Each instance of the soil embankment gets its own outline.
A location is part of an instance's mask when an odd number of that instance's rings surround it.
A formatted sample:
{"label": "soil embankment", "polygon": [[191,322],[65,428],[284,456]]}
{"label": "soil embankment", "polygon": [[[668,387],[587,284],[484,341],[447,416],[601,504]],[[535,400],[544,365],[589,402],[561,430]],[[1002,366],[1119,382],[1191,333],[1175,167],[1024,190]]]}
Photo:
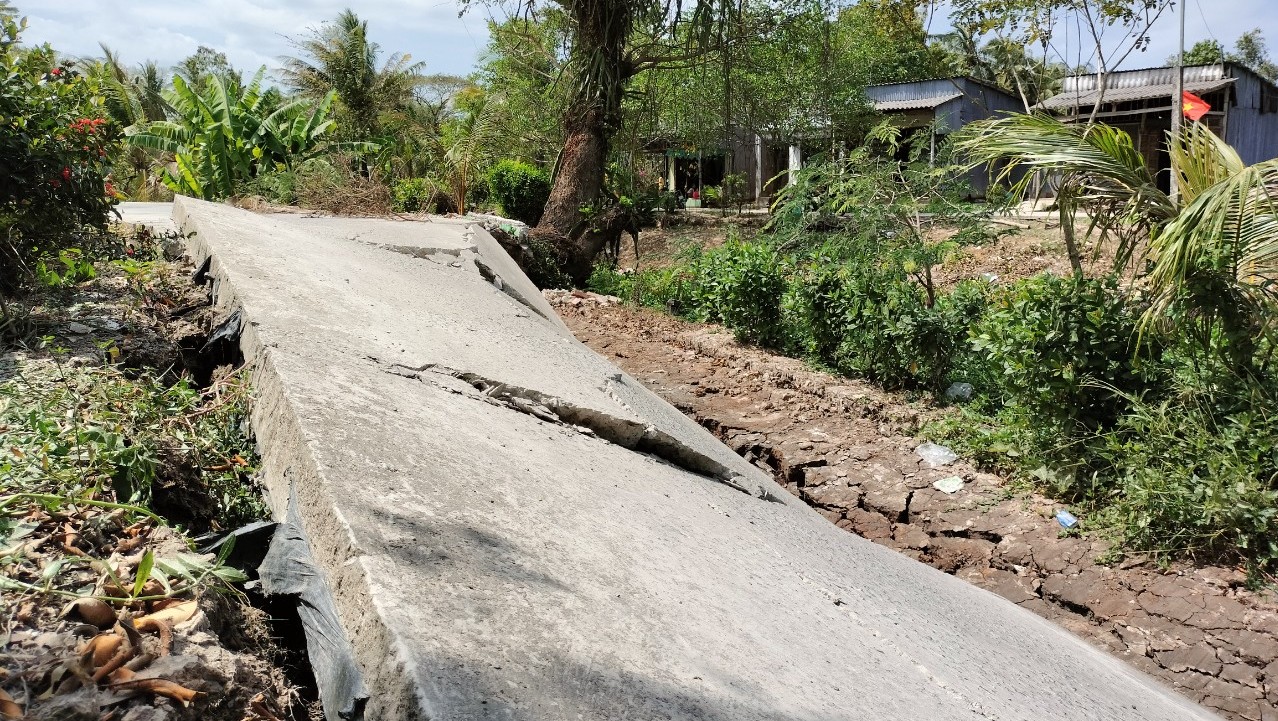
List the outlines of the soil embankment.
{"label": "soil embankment", "polygon": [[[1053,516],[1059,507],[1041,496],[1016,490],[999,477],[980,472],[961,460],[936,469],[919,457],[914,433],[923,417],[935,412],[856,381],[811,371],[802,362],[738,344],[725,331],[684,322],[653,311],[624,306],[594,294],[547,293],[577,337],[696,420],[840,527],[992,591],[1063,626],[1232,719],[1278,720],[1278,604],[1271,593],[1257,594],[1244,588],[1245,574],[1233,568],[1161,568],[1140,558],[1106,566],[1098,561],[1111,549],[1106,541],[1064,532]],[[951,494],[935,488],[934,483],[958,477],[963,488]]]}

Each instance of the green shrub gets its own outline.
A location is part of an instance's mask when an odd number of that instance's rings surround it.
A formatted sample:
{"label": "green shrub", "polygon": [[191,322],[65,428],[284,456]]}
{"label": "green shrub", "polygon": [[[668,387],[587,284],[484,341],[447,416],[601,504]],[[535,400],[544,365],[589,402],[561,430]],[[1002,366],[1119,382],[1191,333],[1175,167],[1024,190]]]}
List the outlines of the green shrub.
{"label": "green shrub", "polygon": [[956,359],[968,358],[967,336],[986,306],[986,288],[980,283],[963,283],[950,295],[941,294],[931,307],[923,287],[907,275],[894,257],[885,257],[870,246],[864,245],[852,252],[842,249],[839,261],[828,246],[809,260],[799,278],[795,293],[809,354],[840,373],[871,379],[891,388],[925,388],[939,392],[949,383]]}
{"label": "green shrub", "polygon": [[32,278],[37,262],[74,244],[83,245],[79,236],[85,229],[104,230],[117,201],[109,179],[110,161],[118,152],[120,131],[104,119],[100,94],[90,78],[77,73],[69,64],[56,65],[54,52],[46,46],[30,49],[17,45],[25,23],[0,15],[0,159],[0,263],[0,293],[13,291],[21,278]]}
{"label": "green shrub", "polygon": [[1141,340],[1137,326],[1141,312],[1119,288],[1116,279],[1087,279],[1076,276],[1064,278],[1046,274],[1020,282],[1001,294],[973,338],[973,344],[1001,375],[1003,389],[1009,401],[1030,411],[1040,423],[1051,425],[1051,431],[1071,436],[1109,429],[1130,406],[1130,397],[1140,397],[1159,388],[1167,375],[1160,344],[1148,335]]}
{"label": "green shrub", "polygon": [[1255,572],[1272,573],[1278,565],[1278,421],[1271,398],[1222,415],[1220,398],[1205,398],[1201,392],[1183,388],[1174,400],[1156,404],[1136,403],[1131,413],[1121,419],[1115,432],[1108,434],[1097,455],[1112,465],[1113,489],[1104,489],[1115,504],[1107,512],[1132,547],[1176,557],[1194,557],[1208,561],[1246,561]]}
{"label": "green shrub", "polygon": [[436,198],[438,194],[436,186],[429,178],[410,178],[396,181],[392,188],[392,207],[397,212],[409,213],[430,212],[435,209]]}
{"label": "green shrub", "polygon": [[594,292],[617,297],[634,304],[665,310],[680,315],[693,315],[690,297],[694,277],[686,267],[678,265],[664,268],[645,269],[638,271],[619,271],[607,264],[596,265],[587,283],[587,287]]}
{"label": "green shrub", "polygon": [[499,162],[490,170],[488,177],[489,199],[496,202],[504,215],[531,225],[536,225],[540,220],[550,193],[550,179],[547,173],[529,164],[520,161],[507,159]]}
{"label": "green shrub", "polygon": [[691,285],[687,300],[693,317],[703,322],[719,322],[731,329],[740,339],[767,345],[777,345],[785,336],[782,320],[782,299],[787,287],[786,264],[767,243],[743,242],[737,237],[731,237],[724,245],[706,252],[690,265]]}
{"label": "green shrub", "polygon": [[599,294],[618,297],[624,299],[629,299],[630,291],[633,287],[633,274],[622,273],[608,263],[599,263],[593,268],[591,276],[587,280],[586,287],[591,291]]}

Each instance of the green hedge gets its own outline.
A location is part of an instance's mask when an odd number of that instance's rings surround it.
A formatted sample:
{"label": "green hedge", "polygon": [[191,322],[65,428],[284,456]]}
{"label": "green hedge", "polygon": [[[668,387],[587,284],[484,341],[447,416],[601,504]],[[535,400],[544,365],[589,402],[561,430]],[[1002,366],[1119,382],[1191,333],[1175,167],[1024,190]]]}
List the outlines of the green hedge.
{"label": "green hedge", "polygon": [[549,174],[523,161],[506,159],[499,162],[489,171],[488,178],[489,199],[498,204],[503,215],[530,225],[535,225],[539,222],[549,197],[551,185]]}

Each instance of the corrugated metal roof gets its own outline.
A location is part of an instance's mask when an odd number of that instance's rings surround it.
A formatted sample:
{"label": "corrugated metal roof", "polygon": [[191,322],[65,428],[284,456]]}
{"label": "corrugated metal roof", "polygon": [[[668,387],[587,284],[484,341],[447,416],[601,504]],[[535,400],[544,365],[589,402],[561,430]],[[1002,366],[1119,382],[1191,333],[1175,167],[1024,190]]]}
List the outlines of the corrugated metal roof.
{"label": "corrugated metal roof", "polygon": [[[1149,82],[1138,84],[1125,82],[1105,88],[1102,102],[1108,104],[1167,97],[1169,106],[1176,87],[1173,82]],[[1092,107],[1097,102],[1099,95],[1093,82],[1091,87],[1067,90],[1042,102],[1041,107],[1051,110],[1065,109],[1075,107]],[[1209,93],[1224,88],[1235,81],[1231,78],[1192,80],[1187,77],[1184,87],[1186,91],[1197,94]],[[1116,73],[1111,78],[1112,83],[1121,74]],[[1145,78],[1149,81],[1163,78]]]}
{"label": "corrugated metal roof", "polygon": [[875,111],[883,112],[928,109],[934,109],[948,102],[963,96],[961,91],[949,94],[904,100],[890,100],[874,101]]}

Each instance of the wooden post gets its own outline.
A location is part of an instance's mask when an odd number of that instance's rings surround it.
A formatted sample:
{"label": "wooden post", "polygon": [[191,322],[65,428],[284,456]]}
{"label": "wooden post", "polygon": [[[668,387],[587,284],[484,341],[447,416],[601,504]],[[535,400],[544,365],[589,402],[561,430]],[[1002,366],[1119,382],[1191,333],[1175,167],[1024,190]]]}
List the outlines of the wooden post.
{"label": "wooden post", "polygon": [[[1175,69],[1175,81],[1172,101],[1171,134],[1170,142],[1179,142],[1183,114],[1184,68],[1185,20],[1185,7],[1187,3],[1182,1],[1180,5],[1180,42]],[[1172,167],[1170,181],[1170,194],[1174,201],[1178,199],[1179,191],[1175,169]]]}

